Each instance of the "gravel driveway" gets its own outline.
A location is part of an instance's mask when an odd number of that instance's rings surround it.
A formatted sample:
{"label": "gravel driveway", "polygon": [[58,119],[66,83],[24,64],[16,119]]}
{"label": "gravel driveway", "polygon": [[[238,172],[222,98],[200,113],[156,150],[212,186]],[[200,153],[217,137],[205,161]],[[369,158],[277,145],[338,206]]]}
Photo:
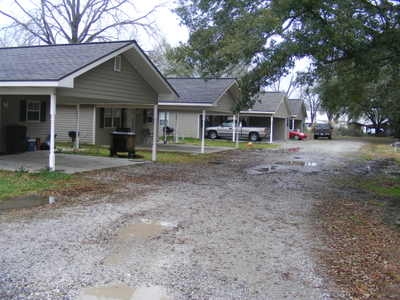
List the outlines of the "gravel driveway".
{"label": "gravel driveway", "polygon": [[185,164],[149,164],[91,173],[86,175],[115,187],[114,192],[106,195],[87,194],[73,199],[62,199],[59,204],[20,211],[0,211],[0,299],[328,299],[342,297],[313,259],[312,250],[322,246],[314,232],[311,215],[315,191],[329,186],[329,177],[345,171],[348,162],[355,157],[362,143],[356,141],[318,140],[303,142],[289,142],[276,150],[233,151],[215,155],[201,163]]}

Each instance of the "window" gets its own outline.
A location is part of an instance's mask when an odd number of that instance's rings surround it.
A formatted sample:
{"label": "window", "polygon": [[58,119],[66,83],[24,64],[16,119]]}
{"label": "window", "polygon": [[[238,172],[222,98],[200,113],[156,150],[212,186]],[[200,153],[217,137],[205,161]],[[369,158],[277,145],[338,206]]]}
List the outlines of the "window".
{"label": "window", "polygon": [[115,57],[114,60],[114,71],[117,72],[121,72],[121,70],[122,60],[121,55],[119,55]]}
{"label": "window", "polygon": [[104,127],[106,128],[110,128],[121,127],[121,109],[109,108],[105,108],[104,111]]}
{"label": "window", "polygon": [[160,112],[159,115],[159,119],[160,125],[161,127],[168,126],[169,114],[168,112]]}
{"label": "window", "polygon": [[29,121],[40,121],[41,109],[41,102],[37,101],[27,101],[26,112],[26,120]]}

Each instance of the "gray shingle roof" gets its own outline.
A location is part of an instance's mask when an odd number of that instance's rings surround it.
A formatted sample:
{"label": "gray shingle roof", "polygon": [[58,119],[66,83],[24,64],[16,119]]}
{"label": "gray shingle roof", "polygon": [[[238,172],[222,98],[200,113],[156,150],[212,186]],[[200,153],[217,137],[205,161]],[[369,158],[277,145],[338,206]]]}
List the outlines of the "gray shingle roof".
{"label": "gray shingle roof", "polygon": [[258,99],[254,105],[249,111],[270,112],[275,113],[278,109],[280,104],[284,99],[286,95],[285,93],[279,92],[263,92],[258,95]]}
{"label": "gray shingle roof", "polygon": [[292,115],[300,115],[302,112],[302,107],[303,101],[300,99],[289,99],[288,102],[290,113]]}
{"label": "gray shingle roof", "polygon": [[128,45],[133,43],[133,41],[124,41],[120,42],[107,42],[79,44],[40,46],[25,47],[5,48],[0,48],[0,81],[50,81],[59,80],[100,59]]}
{"label": "gray shingle roof", "polygon": [[230,78],[204,79],[198,78],[167,78],[168,82],[172,85],[179,95],[180,97],[174,100],[164,100],[162,98],[160,102],[189,103],[201,103],[212,104],[237,80]]}

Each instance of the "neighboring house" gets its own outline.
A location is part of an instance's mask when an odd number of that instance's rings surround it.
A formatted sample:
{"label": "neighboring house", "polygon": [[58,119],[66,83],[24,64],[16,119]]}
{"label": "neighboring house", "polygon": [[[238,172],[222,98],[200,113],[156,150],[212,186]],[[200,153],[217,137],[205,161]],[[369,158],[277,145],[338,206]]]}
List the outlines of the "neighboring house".
{"label": "neighboring house", "polygon": [[162,127],[167,126],[174,128],[176,137],[185,137],[202,138],[203,116],[205,120],[205,126],[210,126],[219,121],[225,120],[228,116],[232,117],[234,108],[240,97],[240,91],[236,79],[232,78],[212,78],[208,79],[194,78],[168,78],[169,82],[179,94],[179,98],[173,100],[169,100],[165,98],[160,100],[160,136],[162,133]]}
{"label": "neighboring house", "polygon": [[245,120],[248,127],[249,126],[266,127],[270,128],[272,134],[270,134],[270,142],[278,140],[286,140],[288,137],[288,121],[291,116],[286,93],[280,92],[262,92],[257,95],[258,99],[251,109],[240,112],[240,119]]}
{"label": "neighboring house", "polygon": [[299,99],[289,99],[288,102],[290,113],[291,114],[290,119],[290,124],[289,126],[291,130],[294,130],[299,129],[300,131],[304,131],[305,127],[305,121],[307,117],[307,114],[306,107],[303,100]]}
{"label": "neighboring house", "polygon": [[[168,97],[172,99],[178,96],[176,92],[140,48],[135,41],[125,41],[121,42],[107,42],[80,44],[22,47],[0,48],[0,152],[5,152],[6,126],[12,124],[18,124],[27,127],[27,136],[44,140],[55,135],[58,141],[69,140],[68,131],[79,130],[81,142],[101,145],[110,143],[110,132],[117,127],[128,127],[136,131],[138,142],[142,144],[150,134],[153,121],[153,111],[157,112],[158,99]],[[54,170],[54,138],[51,139],[49,166]]]}

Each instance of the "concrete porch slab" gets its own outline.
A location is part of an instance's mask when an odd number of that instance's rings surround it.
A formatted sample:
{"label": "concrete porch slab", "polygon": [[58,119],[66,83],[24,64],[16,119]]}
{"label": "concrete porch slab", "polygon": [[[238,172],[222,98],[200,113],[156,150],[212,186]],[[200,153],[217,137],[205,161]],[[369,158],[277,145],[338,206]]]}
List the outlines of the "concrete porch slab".
{"label": "concrete porch slab", "polygon": [[[201,148],[199,145],[179,144],[158,144],[157,147],[157,151],[170,152],[178,152],[196,154],[200,154],[201,152]],[[214,147],[206,146],[205,149],[205,153],[214,153],[226,151],[230,150],[234,150],[236,148],[226,147]],[[151,150],[151,146],[139,146],[135,148],[137,149],[135,150]]]}
{"label": "concrete porch slab", "polygon": [[[119,167],[132,165],[144,162],[121,158],[101,157],[56,153],[56,170],[64,172],[69,174],[115,167]],[[0,169],[5,170],[14,171],[23,169],[27,171],[34,172],[46,169],[48,165],[48,159],[49,151],[37,151],[35,152],[27,152],[18,154],[6,155],[0,156]]]}

